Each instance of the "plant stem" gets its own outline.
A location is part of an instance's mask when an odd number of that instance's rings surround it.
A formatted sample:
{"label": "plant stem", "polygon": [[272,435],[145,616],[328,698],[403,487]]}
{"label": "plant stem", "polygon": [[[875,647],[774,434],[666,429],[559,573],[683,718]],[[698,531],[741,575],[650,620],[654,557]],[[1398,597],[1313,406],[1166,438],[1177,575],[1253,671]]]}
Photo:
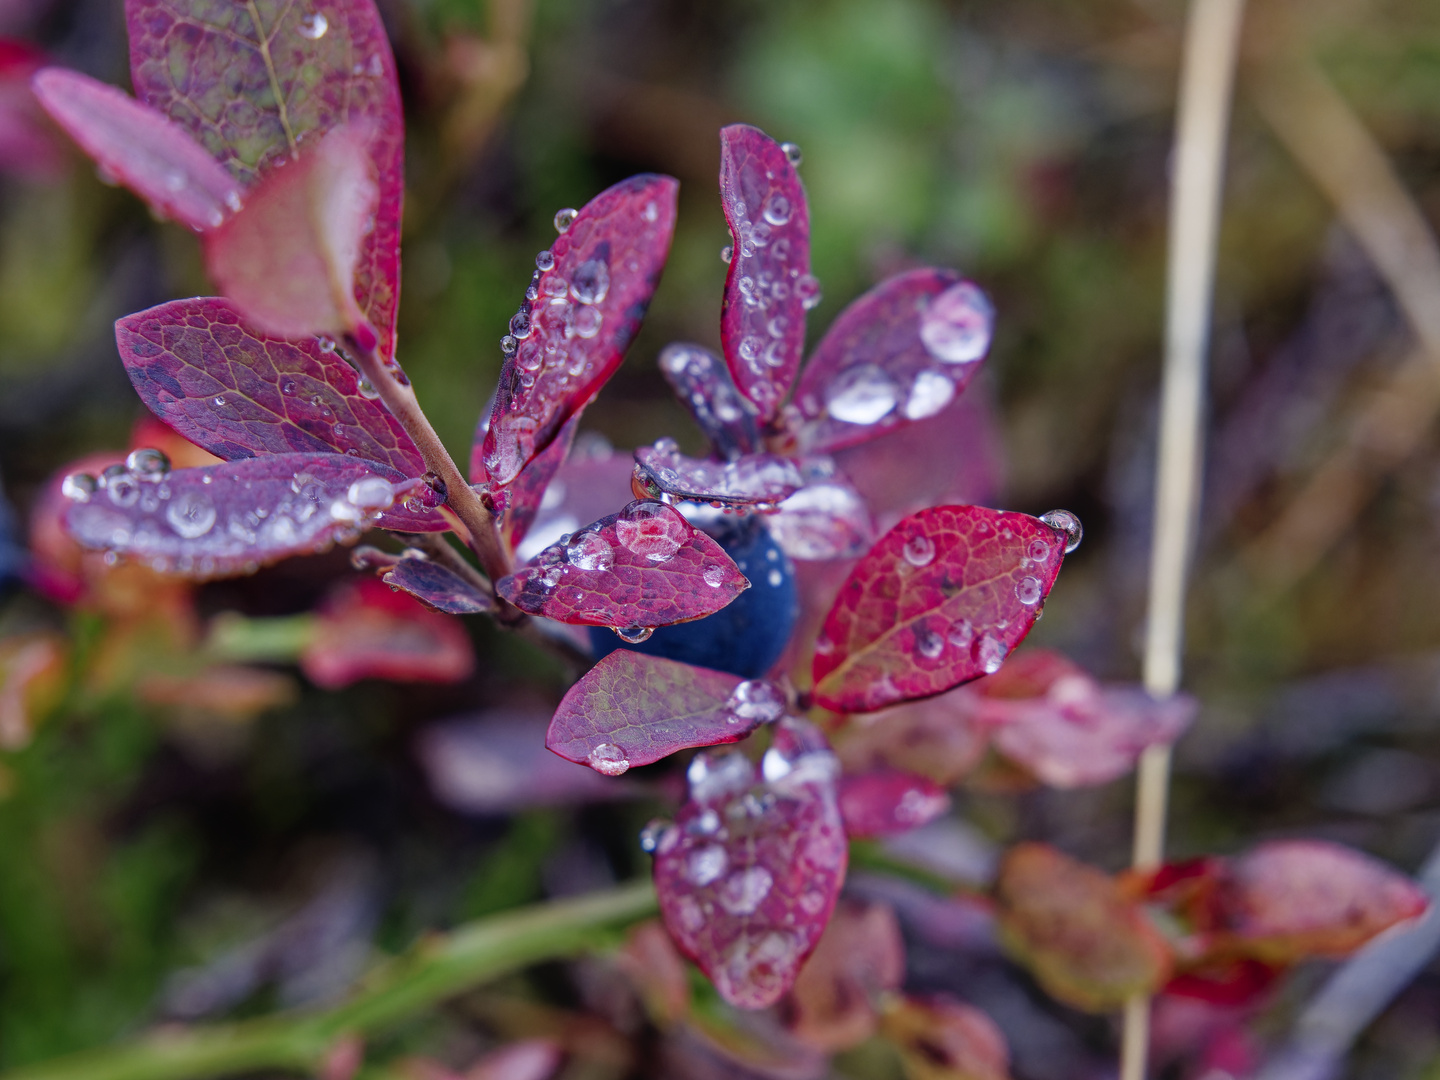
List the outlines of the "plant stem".
{"label": "plant stem", "polygon": [[479,558],[482,567],[493,583],[511,571],[510,561],[499,538],[494,517],[461,473],[424,413],[408,380],[402,384],[374,350],[361,350],[352,341],[350,345],[361,373],[373,386],[381,400],[400,423],[415,444],[428,470],[436,475],[446,486],[446,504],[468,531],[470,545]]}
{"label": "plant stem", "polygon": [[[1203,452],[1202,413],[1225,138],[1244,0],[1193,0],[1189,13],[1178,103],[1169,228],[1168,294],[1155,504],[1143,675],[1146,688],[1157,700],[1172,696],[1179,688],[1186,588]],[[1138,870],[1153,868],[1162,858],[1170,760],[1169,747],[1151,747],[1141,758],[1137,792],[1134,863]],[[1138,998],[1126,1003],[1121,1068],[1121,1080],[1144,1080],[1148,1050],[1149,999]]]}
{"label": "plant stem", "polygon": [[0,1080],[190,1080],[265,1069],[315,1073],[338,1041],[349,1036],[369,1036],[463,991],[535,962],[575,955],[594,947],[598,932],[642,919],[656,910],[654,887],[647,881],[576,899],[550,902],[475,922],[450,933],[426,938],[408,952],[374,969],[351,996],[329,1008],[232,1023],[163,1029],[128,1044],[80,1053],[1,1074]]}

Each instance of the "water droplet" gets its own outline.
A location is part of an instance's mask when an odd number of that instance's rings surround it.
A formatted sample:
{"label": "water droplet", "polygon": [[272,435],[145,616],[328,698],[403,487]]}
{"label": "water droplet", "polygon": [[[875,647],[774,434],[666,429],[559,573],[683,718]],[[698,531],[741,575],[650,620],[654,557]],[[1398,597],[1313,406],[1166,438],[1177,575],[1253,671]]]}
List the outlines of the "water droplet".
{"label": "water droplet", "polygon": [[630,764],[622,749],[613,743],[604,743],[595,747],[587,757],[587,764],[596,771],[608,776],[618,776],[629,770]]}
{"label": "water droplet", "polygon": [[368,400],[378,400],[380,395],[378,390],[374,386],[367,378],[361,378],[358,383],[358,391],[362,397]]}
{"label": "water droplet", "polygon": [[1046,561],[1050,553],[1050,545],[1042,539],[1037,538],[1031,541],[1027,549],[1027,555],[1029,559],[1037,563]]}
{"label": "water droplet", "polygon": [[1083,528],[1078,518],[1073,514],[1064,510],[1055,510],[1040,516],[1039,520],[1052,528],[1064,533],[1066,537],[1065,548],[1066,555],[1072,552],[1081,544],[1083,536]]}
{"label": "water droplet", "polygon": [[726,576],[723,568],[715,565],[705,567],[702,575],[703,579],[708,586],[718,588],[723,582]]}
{"label": "water droplet", "polygon": [[[592,307],[580,307],[574,312],[573,327],[576,336],[582,339],[590,339],[597,335],[601,327],[603,319],[602,311]],[[579,374],[579,372],[572,372],[572,374]]]}
{"label": "water droplet", "polygon": [[610,273],[607,265],[602,259],[590,259],[580,265],[574,272],[570,286],[570,295],[580,303],[589,305],[603,302],[610,286]]}
{"label": "water droplet", "polygon": [[911,420],[918,420],[937,414],[947,406],[954,397],[955,389],[954,383],[944,373],[926,370],[917,375],[903,409],[904,415]]}
{"label": "water droplet", "polygon": [[559,233],[563,233],[567,231],[578,215],[578,212],[572,208],[564,208],[556,212],[554,219],[554,226]]}
{"label": "water droplet", "polygon": [[765,753],[762,758],[761,767],[762,774],[765,781],[772,783],[785,777],[791,772],[794,766],[790,759],[778,749],[772,746]]}
{"label": "water droplet", "polygon": [[292,380],[286,380],[281,387],[282,393],[287,396],[294,396],[297,392],[297,384]]}
{"label": "water droplet", "polygon": [[688,526],[679,513],[664,504],[652,501],[638,501],[632,503],[623,510],[616,524],[617,535],[623,545],[633,553],[655,563],[664,563],[676,554],[689,536]]}
{"label": "water droplet", "polygon": [[500,340],[500,347],[503,355],[508,356],[513,355],[518,347],[518,342],[513,336],[507,333]]}
{"label": "water droplet", "polygon": [[992,674],[999,670],[1008,652],[1006,645],[996,636],[988,631],[982,635],[978,646],[977,658],[986,674]]}
{"label": "water droplet", "polygon": [[938,658],[944,650],[945,641],[939,634],[924,627],[916,627],[914,633],[916,650],[919,655],[927,659],[933,660]]}
{"label": "water droplet", "polygon": [[811,310],[820,304],[822,295],[819,281],[813,275],[804,274],[795,281],[794,288],[795,295],[800,299],[805,310]]}
{"label": "water droplet", "polygon": [[328,19],[324,14],[316,12],[308,14],[301,18],[299,25],[299,33],[304,37],[311,40],[317,40],[323,37],[328,30]]}
{"label": "water droplet", "polygon": [[686,876],[691,883],[699,887],[707,886],[722,876],[728,866],[728,858],[724,848],[716,844],[711,844],[691,852],[687,861]]}
{"label": "water droplet", "polygon": [[921,319],[919,334],[928,352],[938,360],[951,364],[976,362],[984,356],[990,345],[995,309],[983,292],[970,282],[961,282],[944,291],[931,302]]}
{"label": "water droplet", "polygon": [[218,517],[215,508],[207,498],[197,493],[187,491],[168,504],[165,515],[168,522],[174,531],[184,539],[196,539],[210,531]]}
{"label": "water droplet", "polygon": [[1032,576],[1026,576],[1015,584],[1015,597],[1023,604],[1027,606],[1033,606],[1041,600],[1042,589],[1039,580]]}
{"label": "water droplet", "polygon": [[552,304],[559,303],[563,304],[563,298],[567,295],[569,286],[564,278],[557,275],[546,279],[543,284],[543,292],[551,298]]}
{"label": "water droplet", "polygon": [[101,478],[101,484],[106,490],[111,502],[118,506],[127,508],[135,504],[139,496],[139,481],[122,466],[114,465],[105,470]]}
{"label": "water droplet", "polygon": [[612,545],[596,531],[584,531],[574,535],[566,544],[565,555],[570,564],[583,571],[602,571],[609,570],[613,564],[614,556]]}
{"label": "water droplet", "polygon": [[99,483],[93,475],[86,473],[74,473],[66,476],[62,482],[61,490],[63,495],[67,498],[77,502],[87,502],[98,489]]}
{"label": "water droplet", "polygon": [[538,252],[535,258],[535,264],[538,270],[542,272],[547,272],[553,268],[555,264],[555,259],[553,253],[548,249]]}
{"label": "water droplet", "polygon": [[185,174],[178,170],[172,170],[165,173],[163,179],[163,183],[167,190],[173,193],[178,193],[186,187],[187,181]]}
{"label": "water droplet", "polygon": [[222,407],[226,404],[226,400],[223,395],[217,396],[213,399],[213,404],[217,407]]}
{"label": "water droplet", "polygon": [[762,866],[754,865],[732,875],[721,885],[718,894],[721,905],[732,915],[749,915],[754,913],[770,892],[773,884],[773,876]]}
{"label": "water droplet", "polygon": [[158,482],[171,472],[171,464],[167,456],[156,448],[140,448],[131,452],[126,460],[126,468],[141,480]]}
{"label": "water droplet", "polygon": [[646,203],[643,212],[643,217],[648,222],[655,223],[658,219],[658,209],[657,205],[653,200]]}
{"label": "water droplet", "polygon": [[776,193],[771,196],[765,205],[763,213],[767,222],[774,226],[782,226],[788,223],[792,217],[793,211],[790,201],[784,194]]}
{"label": "water droplet", "polygon": [[794,167],[798,167],[802,164],[803,156],[801,149],[798,145],[792,142],[786,142],[781,144],[781,149],[790,164]]}
{"label": "water droplet", "polygon": [[764,680],[746,680],[737,685],[727,704],[728,710],[739,718],[767,723],[774,721],[784,714],[787,703],[784,695],[776,685]]}
{"label": "water droplet", "polygon": [[895,384],[881,368],[873,364],[860,364],[845,370],[826,387],[826,408],[831,416],[841,421],[864,425],[873,424],[889,414],[896,406],[898,394]]}
{"label": "water droplet", "polygon": [[754,770],[749,760],[743,753],[734,751],[716,756],[703,752],[697,754],[691,761],[687,771],[687,779],[692,800],[699,803],[707,803],[742,792],[754,782]]}
{"label": "water droplet", "polygon": [[522,309],[513,316],[509,323],[510,336],[518,340],[524,340],[532,334],[532,323],[528,312]]}
{"label": "water droplet", "polygon": [[728,266],[733,260],[733,247],[730,245],[724,245],[720,251],[720,255],[721,261]]}
{"label": "water droplet", "polygon": [[652,627],[632,626],[624,628],[612,628],[617,635],[624,641],[630,644],[639,644],[649,639],[654,631]]}
{"label": "water droplet", "polygon": [[974,638],[974,631],[972,623],[966,618],[961,618],[952,623],[946,636],[950,644],[958,648],[969,648]]}
{"label": "water droplet", "polygon": [[650,821],[640,832],[639,841],[642,850],[648,853],[664,853],[672,848],[679,838],[678,832],[669,821],[657,818]]}
{"label": "water droplet", "polygon": [[368,511],[382,510],[391,506],[394,500],[394,489],[389,482],[378,476],[367,476],[353,482],[348,488],[346,498],[355,507]]}
{"label": "water droplet", "polygon": [[917,533],[908,539],[903,548],[903,555],[907,563],[918,568],[927,566],[934,560],[936,552],[934,541],[922,533]]}

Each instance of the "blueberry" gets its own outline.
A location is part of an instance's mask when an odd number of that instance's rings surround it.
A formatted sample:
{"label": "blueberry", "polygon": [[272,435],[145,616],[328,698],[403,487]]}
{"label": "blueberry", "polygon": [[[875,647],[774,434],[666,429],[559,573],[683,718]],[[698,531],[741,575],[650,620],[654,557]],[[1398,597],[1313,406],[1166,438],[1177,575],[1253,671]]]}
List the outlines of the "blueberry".
{"label": "blueberry", "polygon": [[596,660],[621,647],[751,678],[762,677],[780,657],[791,635],[799,611],[793,564],[774,542],[765,526],[755,517],[725,518],[705,526],[751,582],[751,587],[721,611],[700,620],[656,629],[648,640],[638,645],[624,645],[609,628],[591,628],[590,637]]}

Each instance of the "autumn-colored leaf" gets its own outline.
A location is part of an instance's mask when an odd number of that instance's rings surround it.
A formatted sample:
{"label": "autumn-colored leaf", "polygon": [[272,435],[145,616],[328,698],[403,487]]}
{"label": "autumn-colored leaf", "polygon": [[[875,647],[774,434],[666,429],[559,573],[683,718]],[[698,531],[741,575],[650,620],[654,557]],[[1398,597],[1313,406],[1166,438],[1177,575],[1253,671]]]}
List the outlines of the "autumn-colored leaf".
{"label": "autumn-colored leaf", "polygon": [[1066,679],[1089,679],[1088,675],[1080,665],[1058,651],[1040,648],[1030,648],[1010,658],[1008,662],[995,673],[976,680],[970,687],[974,694],[986,700],[1005,701],[1028,700],[1043,697],[1059,682]]}
{"label": "autumn-colored leaf", "polygon": [[999,932],[1003,944],[1021,961],[1052,996],[1077,1008],[1097,1012],[1117,1008],[1134,994],[1152,992],[1168,979],[1173,965],[1170,949],[1136,902],[1130,900],[1114,879],[1043,844],[1023,843],[1011,849],[1003,860],[995,888]]}
{"label": "autumn-colored leaf", "polygon": [[750,454],[726,461],[698,459],[681,454],[674,439],[663,438],[650,447],[635,450],[635,477],[642,487],[655,498],[665,495],[678,499],[734,507],[774,506],[791,495],[804,483],[796,463],[790,459],[767,453]]}
{"label": "autumn-colored leaf", "polygon": [[97,479],[82,473],[66,480],[71,502],[64,517],[67,530],[84,546],[129,556],[163,572],[200,580],[251,572],[260,565],[290,556],[324,550],[338,540],[349,540],[373,525],[381,513],[409,489],[379,474],[379,467],[342,454],[296,454],[267,455],[209,467],[169,471],[152,462],[140,461],[140,469],[114,465]]}
{"label": "autumn-colored leaf", "polygon": [[945,813],[950,808],[950,798],[944,790],[926,777],[892,770],[883,770],[843,776],[838,785],[840,806],[847,834],[854,839],[891,835],[922,826]]}
{"label": "autumn-colored leaf", "polygon": [[162,672],[150,672],[143,675],[135,687],[136,698],[149,704],[201,713],[234,721],[248,719],[268,709],[293,704],[298,697],[298,688],[293,677],[276,671],[237,665],[212,665],[194,674],[178,675]]}
{"label": "autumn-colored leaf", "polygon": [[933,996],[922,999],[906,997],[893,1002],[882,1017],[882,1033],[899,1048],[907,1080],[1009,1080],[1009,1050],[1003,1035],[989,1016],[974,1007],[944,996]]}
{"label": "autumn-colored leaf", "polygon": [[512,551],[523,541],[545,501],[546,493],[552,480],[565,462],[574,441],[581,414],[577,411],[561,429],[554,441],[543,451],[530,460],[511,484],[496,493],[496,508],[501,514],[501,530],[503,538]]}
{"label": "autumn-colored leaf", "polygon": [[528,566],[496,583],[497,593],[522,610],[566,623],[636,629],[632,636],[642,640],[644,629],[697,619],[722,609],[749,584],[717,542],[689,524],[676,510],[659,502],[639,500],[573,534],[569,541],[543,549]]}
{"label": "autumn-colored leaf", "polygon": [[405,592],[438,611],[454,615],[471,614],[494,611],[493,602],[478,586],[441,564],[420,558],[403,558],[381,577],[385,584]]}
{"label": "autumn-colored leaf", "polygon": [[758,1009],[774,1003],[792,986],[826,925],[844,877],[848,853],[833,786],[838,765],[818,732],[803,721],[786,718],[777,724],[776,737],[759,770],[738,750],[717,756],[703,751],[694,758],[689,769],[690,797],[673,824],[649,832],[647,845],[655,854],[655,878],[663,920],[679,946],[709,976],[724,999],[739,1008]]}
{"label": "autumn-colored leaf", "polygon": [[819,286],[810,271],[808,202],[798,174],[787,150],[759,129],[746,125],[731,125],[721,130],[720,190],[723,208],[733,239],[721,319],[721,335],[726,361],[736,386],[758,409],[763,420],[775,416],[796,377],[804,345],[806,311],[820,301]]}
{"label": "autumn-colored leaf", "polygon": [[652,919],[636,924],[628,933],[625,944],[616,954],[616,963],[630,980],[641,997],[652,1020],[665,1027],[680,1020],[690,1012],[691,994],[687,965],[660,920]]}
{"label": "autumn-colored leaf", "polygon": [[791,558],[803,560],[826,560],[855,558],[864,554],[874,542],[876,534],[870,512],[864,499],[847,479],[837,474],[828,459],[820,459],[824,466],[817,467],[815,459],[800,462],[805,484],[782,502],[774,513],[767,516],[766,524],[775,540]]}
{"label": "autumn-colored leaf", "polygon": [[205,235],[206,262],[211,276],[252,328],[288,340],[322,334],[354,336],[366,350],[378,345],[377,332],[356,302],[355,273],[367,228],[376,211],[380,195],[368,146],[376,134],[369,123],[340,125],[308,145],[292,164],[274,169],[246,194],[243,208]]}
{"label": "autumn-colored leaf", "polygon": [[802,969],[793,989],[779,1006],[790,1034],[811,1046],[833,1053],[857,1046],[875,1033],[878,1019],[876,1004],[882,995],[899,989],[905,974],[905,946],[895,913],[885,904],[863,905],[855,902],[840,902],[811,956]]}
{"label": "autumn-colored leaf", "polygon": [[159,214],[199,231],[217,228],[240,204],[241,188],[201,145],[160,113],[114,88],[75,71],[47,67],[36,74],[32,83],[36,97],[50,115],[106,173],[133,190]]}
{"label": "autumn-colored leaf", "polygon": [[367,678],[406,682],[458,682],[469,676],[474,666],[473,649],[462,625],[451,616],[432,611],[372,578],[345,583],[333,590],[320,609],[314,635],[300,656],[301,669],[313,683],[327,689],[337,689]]}
{"label": "autumn-colored leaf", "polygon": [[132,82],[138,98],[187,131],[246,189],[312,146],[327,133],[344,124],[368,124],[373,134],[367,145],[378,190],[373,229],[365,234],[354,270],[354,299],[378,334],[381,354],[393,357],[395,319],[399,298],[400,260],[399,230],[403,195],[404,125],[394,61],[384,27],[372,0],[346,0],[318,9],[268,0],[249,3],[197,5],[186,0],[126,0]]}
{"label": "autumn-colored leaf", "polygon": [[667,258],[674,227],[678,181],[664,176],[638,175],[600,193],[574,217],[549,250],[536,259],[539,270],[532,282],[534,293],[512,320],[510,338],[516,344],[502,368],[496,399],[484,444],[483,463],[492,486],[509,485],[524,466],[555,439],[565,421],[587,404],[617,368],[640,325]]}
{"label": "autumn-colored leaf", "polygon": [[[547,485],[534,519],[514,549],[519,562],[528,562],[544,549],[569,534],[625,505],[634,498],[632,488],[633,460],[629,454],[617,452],[604,441],[587,437],[578,443]],[[523,472],[514,485],[528,483]]]}
{"label": "autumn-colored leaf", "polygon": [[762,724],[778,719],[786,710],[785,694],[771,684],[621,649],[603,658],[568,691],[552,719],[545,744],[557,754],[607,775],[618,775],[631,767],[652,763],[685,748],[736,742]]}
{"label": "autumn-colored leaf", "polygon": [[833,450],[867,440],[903,424],[936,416],[964,391],[988,349],[993,327],[994,309],[982,291],[950,270],[916,269],[886,280],[853,302],[834,321],[807,364],[796,391],[795,401],[806,422],[801,435],[802,446],[811,451]]}
{"label": "autumn-colored leaf", "polygon": [[1220,902],[1226,924],[1248,952],[1269,962],[1291,962],[1309,956],[1341,957],[1349,954],[1388,928],[1423,914],[1430,904],[1425,892],[1413,881],[1370,856],[1335,844],[1313,840],[1292,840],[1264,843],[1229,863]]}
{"label": "autumn-colored leaf", "polygon": [[843,713],[872,711],[903,700],[929,696],[997,670],[1033,624],[1055,580],[1065,553],[1066,534],[1032,517],[978,507],[937,507],[912,515],[883,536],[851,572],[827,618],[817,643],[813,667],[816,701]]}
{"label": "autumn-colored leaf", "polygon": [[47,62],[40,50],[22,41],[0,37],[0,173],[19,176],[33,182],[53,181],[62,174],[66,163],[62,142],[45,116],[31,87],[31,78]]}
{"label": "autumn-colored leaf", "polygon": [[979,699],[968,686],[934,697],[902,704],[883,711],[853,719],[836,738],[836,750],[848,773],[858,773],[884,767],[923,776],[944,788],[958,783],[979,764],[988,744],[987,730],[978,721]]}
{"label": "autumn-colored leaf", "polygon": [[740,394],[723,362],[702,346],[685,343],[672,343],[660,352],[659,367],[679,400],[688,409],[707,438],[716,456],[729,460],[757,451],[761,444],[756,412],[748,400]]}
{"label": "autumn-colored leaf", "polygon": [[0,641],[0,749],[16,750],[26,745],[40,721],[58,702],[65,688],[66,642],[54,633],[11,634]]}

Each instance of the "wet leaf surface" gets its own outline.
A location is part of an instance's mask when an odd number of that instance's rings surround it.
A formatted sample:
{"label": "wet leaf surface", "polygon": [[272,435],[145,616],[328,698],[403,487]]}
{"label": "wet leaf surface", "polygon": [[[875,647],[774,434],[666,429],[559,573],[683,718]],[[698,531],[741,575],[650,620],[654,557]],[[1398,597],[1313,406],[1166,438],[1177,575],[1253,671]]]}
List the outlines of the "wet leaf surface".
{"label": "wet leaf surface", "polygon": [[1030,969],[1047,993],[1079,1009],[1096,1012],[1117,1008],[1133,994],[1154,991],[1168,979],[1171,969],[1171,951],[1136,902],[1131,901],[1114,879],[1043,844],[1023,843],[1011,849],[1002,862],[995,892],[1001,942]]}
{"label": "wet leaf surface", "polygon": [[1005,658],[1027,634],[1056,578],[1064,553],[1065,535],[1032,517],[977,507],[938,507],[910,516],[885,535],[852,570],[827,618],[817,643],[813,669],[817,702],[837,711],[866,713],[906,699],[926,697],[999,669]]}
{"label": "wet leaf surface", "polygon": [[658,498],[662,493],[678,499],[737,507],[772,506],[786,499],[804,483],[796,463],[790,459],[767,453],[750,454],[728,461],[692,458],[680,453],[674,440],[666,438],[649,447],[638,448],[633,454],[637,463],[635,475],[645,489]]}
{"label": "wet leaf surface", "polygon": [[369,122],[375,135],[368,146],[379,191],[373,229],[363,239],[354,282],[354,296],[362,312],[379,333],[381,354],[394,356],[394,328],[399,296],[404,127],[393,56],[378,12],[371,0],[343,0],[319,10],[272,0],[190,2],[186,0],[126,0],[132,80],[137,96],[187,131],[247,189],[276,166],[342,123]]}
{"label": "wet leaf surface", "polygon": [[984,1012],[972,1006],[944,996],[917,998],[906,996],[893,1003],[885,1012],[882,1024],[883,1034],[900,1049],[908,1080],[1009,1080],[1009,1049],[999,1028]]}
{"label": "wet leaf surface", "polygon": [[756,406],[763,419],[776,415],[796,377],[804,346],[806,310],[820,300],[819,286],[810,272],[808,203],[799,176],[782,146],[758,129],[747,125],[732,125],[721,130],[720,188],[722,205],[733,241],[721,318],[721,334],[726,362],[737,388]]}
{"label": "wet leaf surface", "polygon": [[320,608],[314,636],[299,658],[302,670],[313,683],[327,689],[337,689],[367,678],[401,682],[460,682],[474,671],[474,652],[462,624],[453,617],[430,610],[403,593],[397,593],[378,580],[372,578],[343,583],[332,590]]}
{"label": "wet leaf surface", "polygon": [[618,775],[631,767],[652,763],[685,748],[736,742],[763,723],[775,721],[786,711],[786,699],[778,687],[762,681],[743,681],[734,675],[621,649],[603,658],[567,692],[550,724],[545,744],[556,754],[607,775]]}
{"label": "wet leaf surface", "polygon": [[832,450],[862,442],[907,423],[930,418],[945,410],[965,389],[978,370],[990,343],[994,318],[993,307],[980,289],[951,270],[927,269],[912,270],[881,283],[848,306],[833,323],[807,363],[794,397],[804,421],[801,443],[812,452]]}
{"label": "wet leaf surface", "polygon": [[108,173],[144,199],[157,213],[198,231],[213,229],[240,205],[241,186],[188,133],[173,124],[162,114],[110,86],[73,71],[49,67],[34,76],[34,93],[51,117]]}
{"label": "wet leaf surface", "polygon": [[288,556],[325,550],[337,541],[350,540],[372,524],[403,490],[372,465],[354,458],[335,454],[281,454],[204,467],[141,476],[121,466],[82,501],[74,501],[65,514],[66,529],[83,545],[140,560],[155,569],[197,579],[231,576]]}
{"label": "wet leaf surface", "polygon": [[766,524],[779,545],[791,558],[803,560],[853,559],[864,554],[875,541],[876,531],[865,500],[847,479],[835,472],[833,462],[823,458],[799,462],[805,483],[779,505],[778,509],[766,517]]}
{"label": "wet leaf surface", "polygon": [[689,411],[708,440],[715,455],[728,461],[761,448],[758,420],[754,407],[737,389],[723,361],[702,346],[686,343],[675,343],[665,347],[659,358],[659,368],[678,399]]}
{"label": "wet leaf surface", "polygon": [[586,405],[615,371],[639,328],[666,261],[674,228],[678,182],[666,176],[638,175],[607,189],[587,204],[536,263],[548,265],[533,280],[537,298],[524,303],[510,325],[516,348],[502,367],[496,401],[484,443],[483,462],[491,482],[499,487],[511,483],[530,460],[552,442],[567,419]]}
{"label": "wet leaf surface", "polygon": [[[615,451],[607,444],[586,438],[579,441],[572,452],[547,485],[533,521],[516,547],[517,561],[528,562],[542,550],[585,525],[626,506],[634,497],[631,484],[634,462],[630,454]],[[523,475],[515,484],[527,483]]]}
{"label": "wet leaf surface", "polygon": [[905,977],[905,945],[895,913],[885,904],[839,903],[812,956],[803,967],[794,988],[778,1007],[791,1034],[805,1043],[833,1053],[857,1046],[875,1033],[878,1019],[874,1005],[881,995],[898,990]]}
{"label": "wet leaf surface", "polygon": [[774,741],[759,769],[737,750],[719,756],[702,751],[689,768],[690,796],[674,823],[652,832],[655,878],[663,920],[680,948],[702,968],[728,1003],[755,1010],[772,1004],[793,986],[802,964],[820,939],[844,878],[848,852],[833,785],[838,766],[819,732],[801,720],[785,719],[778,724]]}
{"label": "wet leaf surface", "polygon": [[566,623],[638,629],[637,640],[643,639],[643,629],[697,619],[721,609],[748,587],[748,582],[718,544],[665,504],[641,499],[575,533],[568,542],[545,548],[528,566],[496,583],[497,592],[522,610]]}
{"label": "wet leaf surface", "polygon": [[496,493],[497,510],[503,511],[501,526],[502,536],[512,551],[523,541],[546,499],[546,493],[554,477],[564,464],[574,441],[581,414],[577,412],[561,429],[555,440],[543,451],[531,460],[511,484]]}
{"label": "wet leaf surface", "polygon": [[889,770],[883,770],[843,776],[838,785],[839,800],[847,834],[854,839],[891,835],[922,826],[947,812],[952,802],[944,789],[924,776]]}
{"label": "wet leaf surface", "polygon": [[493,611],[494,605],[488,596],[474,584],[442,565],[426,559],[406,558],[399,562],[380,579],[387,585],[401,590],[439,611],[455,615],[473,614]]}

